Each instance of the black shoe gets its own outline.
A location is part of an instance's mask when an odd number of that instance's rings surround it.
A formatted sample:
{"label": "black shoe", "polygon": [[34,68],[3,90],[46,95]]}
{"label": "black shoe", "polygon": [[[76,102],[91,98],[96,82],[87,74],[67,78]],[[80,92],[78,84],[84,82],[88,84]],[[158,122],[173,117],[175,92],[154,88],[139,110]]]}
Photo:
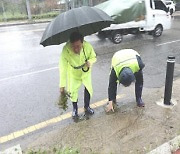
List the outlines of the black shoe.
{"label": "black shoe", "polygon": [[84,108],[85,114],[92,115],[94,114],[94,110],[92,108],[88,107],[86,108]]}
{"label": "black shoe", "polygon": [[73,110],[72,113],[72,118],[78,118],[79,117],[78,112],[77,110]]}

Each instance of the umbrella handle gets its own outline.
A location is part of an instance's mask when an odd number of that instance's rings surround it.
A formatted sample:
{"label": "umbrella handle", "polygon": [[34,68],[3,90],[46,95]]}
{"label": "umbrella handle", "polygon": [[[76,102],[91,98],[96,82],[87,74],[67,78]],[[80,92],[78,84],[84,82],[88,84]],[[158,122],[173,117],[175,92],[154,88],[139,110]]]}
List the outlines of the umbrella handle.
{"label": "umbrella handle", "polygon": [[88,72],[89,71],[89,67],[87,67],[86,71],[83,67],[82,70],[84,72]]}

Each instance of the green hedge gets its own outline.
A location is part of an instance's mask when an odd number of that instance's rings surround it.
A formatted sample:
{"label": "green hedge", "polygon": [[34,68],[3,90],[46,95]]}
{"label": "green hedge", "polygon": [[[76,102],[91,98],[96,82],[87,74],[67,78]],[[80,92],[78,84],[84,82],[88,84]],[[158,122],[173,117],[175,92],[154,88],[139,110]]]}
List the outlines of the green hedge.
{"label": "green hedge", "polygon": [[49,13],[36,15],[32,15],[32,18],[35,19],[39,19],[52,18],[56,17],[59,13],[57,12],[51,12]]}
{"label": "green hedge", "polygon": [[[28,19],[27,15],[21,14],[15,14],[13,15],[9,13],[6,13],[6,19],[4,19],[4,17],[1,13],[0,18],[0,22],[9,21],[14,21],[23,20],[27,20]],[[48,12],[50,13],[46,13],[37,15],[32,15],[32,19],[34,20],[39,19],[43,19],[52,18],[56,17],[59,13],[60,12]]]}

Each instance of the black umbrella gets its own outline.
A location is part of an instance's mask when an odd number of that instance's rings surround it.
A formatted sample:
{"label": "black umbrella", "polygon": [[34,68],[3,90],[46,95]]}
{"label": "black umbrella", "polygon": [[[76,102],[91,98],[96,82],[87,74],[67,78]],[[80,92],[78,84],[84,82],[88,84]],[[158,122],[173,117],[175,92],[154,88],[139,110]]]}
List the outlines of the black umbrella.
{"label": "black umbrella", "polygon": [[84,36],[86,36],[97,32],[104,28],[109,27],[110,25],[113,21],[111,17],[101,10],[93,7],[84,6],[82,7],[76,8],[63,13],[59,15],[52,21],[49,24],[46,28],[42,37],[40,44],[44,45],[42,46],[57,45],[63,43],[67,41],[68,41],[69,37],[72,32],[79,32]]}

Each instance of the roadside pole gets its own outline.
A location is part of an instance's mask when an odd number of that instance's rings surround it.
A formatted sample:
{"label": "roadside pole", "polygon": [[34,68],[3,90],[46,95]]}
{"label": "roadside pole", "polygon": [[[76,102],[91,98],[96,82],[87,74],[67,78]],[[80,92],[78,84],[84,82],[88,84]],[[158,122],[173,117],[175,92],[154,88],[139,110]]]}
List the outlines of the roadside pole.
{"label": "roadside pole", "polygon": [[26,5],[28,17],[29,20],[32,20],[32,18],[30,6],[29,0],[26,0]]}
{"label": "roadside pole", "polygon": [[7,18],[4,5],[4,4],[3,0],[1,4],[2,5],[3,13],[3,17],[6,22],[7,20]]}
{"label": "roadside pole", "polygon": [[72,0],[70,1],[71,5],[71,9],[74,8],[75,8],[75,4],[74,0]]}
{"label": "roadside pole", "polygon": [[167,105],[171,105],[172,102],[171,101],[172,90],[173,82],[174,69],[175,61],[175,57],[173,56],[168,56],[167,63],[166,78],[165,88],[164,97],[164,104]]}
{"label": "roadside pole", "polygon": [[89,0],[89,6],[93,6],[93,0]]}
{"label": "roadside pole", "polygon": [[69,4],[69,0],[65,0],[65,3],[66,11],[68,11],[69,6],[68,2]]}

